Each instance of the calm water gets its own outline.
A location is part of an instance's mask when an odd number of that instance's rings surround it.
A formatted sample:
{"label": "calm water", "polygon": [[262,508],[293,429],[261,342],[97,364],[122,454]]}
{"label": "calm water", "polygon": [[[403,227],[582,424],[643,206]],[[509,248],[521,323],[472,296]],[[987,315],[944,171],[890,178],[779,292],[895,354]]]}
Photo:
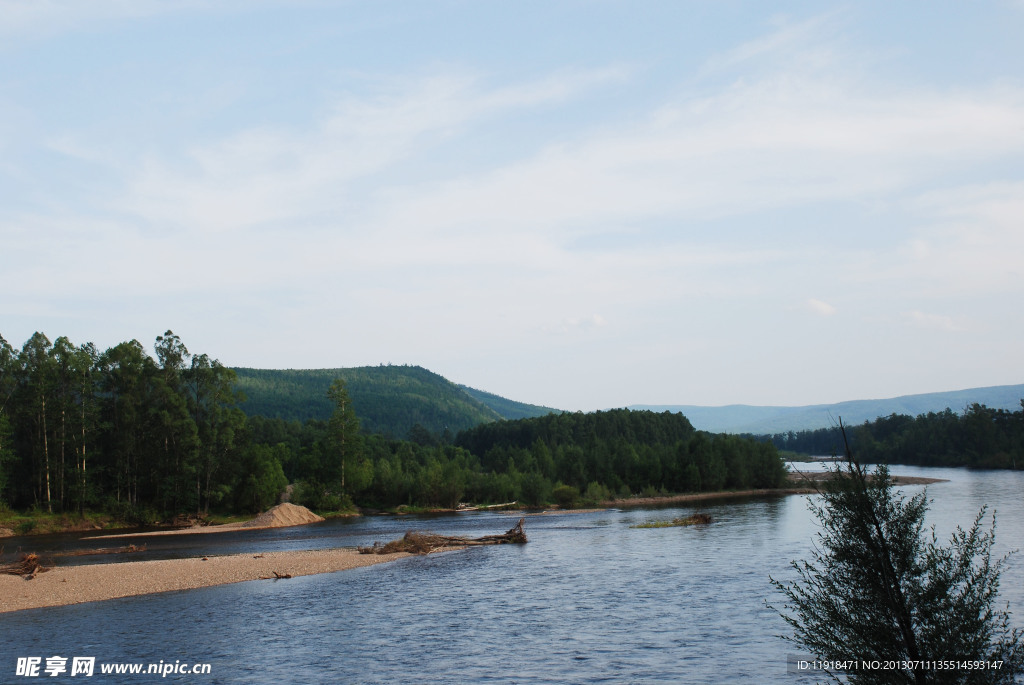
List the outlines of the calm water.
{"label": "calm water", "polygon": [[[613,682],[717,683],[726,682],[787,683],[814,682],[814,678],[787,673],[786,657],[794,651],[777,637],[787,626],[763,602],[774,598],[767,575],[789,579],[788,561],[807,555],[816,529],[803,496],[709,502],[697,507],[527,517],[528,545],[489,547],[409,559],[353,571],[275,581],[262,581],[83,605],[0,615],[0,682],[33,682],[14,676],[16,656],[95,656],[98,662],[206,662],[212,665],[212,675],[167,676],[95,676],[98,682],[311,683],[478,682],[482,683]],[[230,536],[194,536],[150,542],[148,556],[345,546],[389,539],[410,528],[470,536],[501,532],[512,526],[517,516],[494,513],[415,518],[375,517],[281,531],[252,531]],[[949,478],[952,482],[928,486],[933,502],[929,518],[943,538],[958,524],[969,525],[983,503],[998,509],[997,547],[1002,551],[1020,546],[1024,538],[1024,474],[898,467],[896,473]],[[1024,625],[1024,555],[1017,555],[1004,574],[1001,597],[1015,610],[1015,624]],[[630,524],[670,518],[697,510],[709,512],[716,521],[705,528],[629,529]],[[99,546],[52,538],[52,546]]]}

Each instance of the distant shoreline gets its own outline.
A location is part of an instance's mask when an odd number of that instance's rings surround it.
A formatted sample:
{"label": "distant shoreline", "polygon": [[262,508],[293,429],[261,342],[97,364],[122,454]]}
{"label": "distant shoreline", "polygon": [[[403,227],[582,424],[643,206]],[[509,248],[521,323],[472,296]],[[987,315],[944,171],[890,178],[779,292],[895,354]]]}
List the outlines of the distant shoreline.
{"label": "distant shoreline", "polygon": [[[813,473],[790,473],[788,479],[790,487],[770,489],[755,489],[681,494],[652,497],[643,497],[603,502],[602,506],[609,508],[627,508],[692,502],[710,500],[764,496],[778,496],[816,494],[823,483],[833,476],[830,472],[815,472]],[[897,475],[892,477],[893,484],[898,486],[909,485],[925,485],[949,481],[946,479]]]}

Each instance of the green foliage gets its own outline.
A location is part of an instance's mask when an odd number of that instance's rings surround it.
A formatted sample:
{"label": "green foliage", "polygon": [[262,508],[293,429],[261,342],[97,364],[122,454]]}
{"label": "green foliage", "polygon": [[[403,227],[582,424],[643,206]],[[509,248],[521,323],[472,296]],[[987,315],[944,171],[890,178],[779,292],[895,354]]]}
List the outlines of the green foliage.
{"label": "green foliage", "polygon": [[[967,466],[979,468],[1024,469],[1024,400],[1020,412],[992,408],[973,403],[961,415],[949,409],[915,416],[892,414],[858,426],[849,431],[850,444],[866,463],[909,464],[927,466]],[[839,428],[833,427],[819,430],[783,433],[761,437],[770,441],[779,449],[820,456],[841,453],[843,444]]]}
{"label": "green foliage", "polygon": [[126,522],[151,523],[190,511],[205,512],[212,506],[235,507],[238,499],[268,501],[272,489],[283,488],[278,451],[269,460],[254,458],[244,415],[234,407],[239,398],[233,392],[234,373],[206,355],[191,355],[179,338],[169,331],[155,340],[156,359],[151,358],[138,341],[123,342],[101,353],[89,342],[78,347],[62,336],[51,345],[45,335],[36,332],[16,356],[7,343],[0,343],[0,468],[7,487],[0,492],[17,508],[39,507],[49,512],[85,511],[86,507],[104,507]]}
{"label": "green foliage", "polygon": [[612,499],[612,494],[608,487],[595,481],[591,481],[588,485],[583,497],[585,503],[591,505],[597,505],[601,503]]}
{"label": "green foliage", "polygon": [[237,368],[236,388],[248,397],[242,408],[250,416],[257,415],[305,422],[310,419],[327,420],[335,407],[326,395],[330,386],[338,377],[344,381],[364,431],[398,438],[407,436],[414,425],[419,424],[433,435],[440,436],[446,431],[452,434],[485,422],[492,422],[503,418],[498,413],[444,378],[420,366],[383,366],[340,369],[296,370],[265,370]]}
{"label": "green foliage", "polygon": [[347,494],[330,489],[316,481],[303,481],[296,484],[292,494],[291,501],[298,505],[304,506],[312,510],[325,513],[345,512],[354,510],[354,505],[351,499]]}
{"label": "green foliage", "polygon": [[280,459],[281,453],[284,449],[282,445],[272,448],[266,445],[253,445],[250,449],[246,450],[241,462],[241,477],[237,480],[235,510],[241,511],[258,512],[264,511],[277,503],[288,482],[284,474]]}
{"label": "green foliage", "polygon": [[15,458],[15,455],[10,443],[11,443],[12,432],[7,417],[0,412],[0,506],[7,501],[7,488],[9,477],[8,473]]}
{"label": "green foliage", "polygon": [[580,494],[579,489],[573,486],[562,484],[558,484],[553,489],[551,495],[554,502],[563,508],[569,509],[578,506],[580,499]]}
{"label": "green foliage", "polygon": [[[61,338],[52,344],[38,332],[17,352],[0,337],[0,496],[21,510],[35,506],[52,513],[103,507],[122,520],[150,524],[182,513],[253,512],[273,505],[289,482],[297,484],[292,500],[320,511],[340,511],[357,504],[376,508],[452,508],[463,502],[544,506],[555,498],[568,506],[611,499],[613,493],[707,490],[711,487],[772,487],[785,476],[772,446],[734,437],[698,434],[680,414],[620,411],[548,415],[506,422],[445,379],[417,367],[387,367],[308,372],[235,372],[204,354],[192,354],[171,330],[156,338],[154,359],[135,339],[102,351]],[[280,394],[293,382],[292,404],[320,403],[323,418],[302,421],[243,414],[240,386],[254,396]],[[452,440],[452,430],[469,428]]]}
{"label": "green foliage", "polygon": [[343,379],[339,378],[333,381],[327,392],[327,396],[332,402],[333,410],[328,423],[329,450],[331,455],[329,459],[331,480],[338,480],[341,491],[346,493],[363,489],[366,485],[365,473],[357,469],[363,452],[363,442],[360,433],[360,425]]}
{"label": "green foliage", "polygon": [[[984,508],[967,532],[958,528],[948,546],[939,545],[934,533],[926,535],[923,528],[928,501],[924,492],[908,498],[895,492],[886,466],[879,466],[872,478],[848,455],[848,461],[828,484],[820,503],[810,507],[823,528],[810,561],[792,562],[799,580],[789,585],[771,580],[785,599],[782,615],[794,631],[787,639],[824,660],[843,659],[892,661],[918,664],[901,670],[846,672],[845,677],[852,683],[1012,683],[1024,664],[1022,632],[1010,628],[1008,612],[993,609],[1004,559],[992,560],[995,518],[988,533],[982,530]],[[1001,671],[930,670],[919,661],[950,660],[1004,662]]]}
{"label": "green foliage", "polygon": [[494,394],[479,390],[463,385],[458,385],[462,390],[472,397],[498,414],[502,419],[512,420],[537,417],[552,414],[562,413],[561,411],[553,408],[512,401]]}

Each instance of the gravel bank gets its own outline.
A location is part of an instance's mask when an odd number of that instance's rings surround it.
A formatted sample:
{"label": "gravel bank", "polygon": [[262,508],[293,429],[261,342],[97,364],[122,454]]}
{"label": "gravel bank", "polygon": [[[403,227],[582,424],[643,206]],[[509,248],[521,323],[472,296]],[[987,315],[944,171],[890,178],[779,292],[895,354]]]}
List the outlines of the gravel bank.
{"label": "gravel bank", "polygon": [[0,613],[33,608],[57,606],[163,592],[189,589],[268,578],[273,579],[275,574],[297,576],[332,572],[381,563],[408,556],[403,553],[388,555],[361,554],[351,549],[256,553],[200,558],[131,562],[53,568],[28,580],[18,576],[0,575]]}

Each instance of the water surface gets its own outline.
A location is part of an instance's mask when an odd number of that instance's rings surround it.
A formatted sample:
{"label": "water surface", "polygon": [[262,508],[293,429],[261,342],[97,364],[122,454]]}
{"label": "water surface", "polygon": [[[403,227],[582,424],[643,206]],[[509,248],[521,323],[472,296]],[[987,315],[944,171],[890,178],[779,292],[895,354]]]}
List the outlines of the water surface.
{"label": "water surface", "polygon": [[[277,581],[264,581],[1,615],[0,682],[12,675],[17,656],[96,656],[98,662],[210,662],[212,675],[167,676],[166,681],[213,683],[347,682],[356,683],[431,682],[450,683],[647,682],[653,683],[814,682],[814,678],[787,672],[787,658],[794,651],[777,637],[788,628],[764,600],[775,599],[767,577],[792,578],[787,562],[808,555],[816,529],[804,495],[715,501],[658,510],[622,510],[527,517],[528,545],[487,547],[410,559],[351,571]],[[408,528],[472,536],[501,532],[515,524],[518,514],[476,513],[433,517],[369,517],[290,529],[148,539],[150,557],[360,545],[399,536]],[[1019,545],[1024,536],[1024,473],[897,467],[893,472],[951,479],[927,488],[933,502],[929,520],[943,538],[957,525],[969,525],[983,503],[998,509],[997,544],[1001,552]],[[1016,556],[1004,574],[1002,597],[1024,620],[1024,561]],[[712,525],[686,528],[632,529],[633,524],[685,515],[698,510],[713,515]],[[147,682],[143,676],[103,676],[105,682]],[[63,545],[91,544],[64,539]]]}

